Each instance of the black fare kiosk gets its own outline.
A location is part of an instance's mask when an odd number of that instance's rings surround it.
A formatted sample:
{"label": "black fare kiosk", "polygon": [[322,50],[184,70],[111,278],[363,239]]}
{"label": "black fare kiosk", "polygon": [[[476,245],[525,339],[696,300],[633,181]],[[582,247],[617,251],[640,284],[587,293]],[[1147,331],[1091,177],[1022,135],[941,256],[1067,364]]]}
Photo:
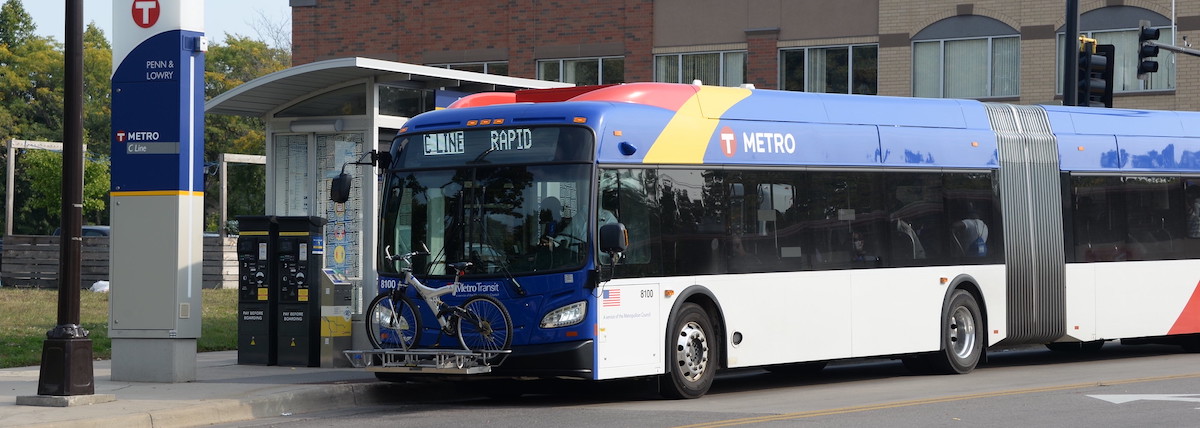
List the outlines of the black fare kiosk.
{"label": "black fare kiosk", "polygon": [[321,289],[324,247],[323,240],[323,227],[327,220],[317,217],[239,216],[238,260],[239,272],[238,364],[255,365],[320,366]]}
{"label": "black fare kiosk", "polygon": [[321,308],[320,283],[322,276],[324,247],[322,230],[327,220],[319,217],[275,217],[276,239],[276,252],[273,261],[278,288],[277,337],[276,345],[277,364],[283,366],[304,366],[315,367],[320,365],[320,347]]}
{"label": "black fare kiosk", "polygon": [[238,216],[240,233],[237,244],[237,254],[239,266],[238,287],[238,364],[251,365],[275,365],[277,360],[275,346],[276,341],[275,322],[275,287],[270,279],[274,276],[270,256],[273,252],[273,225],[272,218],[267,216]]}

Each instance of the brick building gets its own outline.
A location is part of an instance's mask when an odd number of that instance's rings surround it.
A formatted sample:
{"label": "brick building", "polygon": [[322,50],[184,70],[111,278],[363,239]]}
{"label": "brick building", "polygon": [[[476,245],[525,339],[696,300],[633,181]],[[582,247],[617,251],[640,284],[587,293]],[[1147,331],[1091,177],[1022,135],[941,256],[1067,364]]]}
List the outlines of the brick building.
{"label": "brick building", "polygon": [[[291,0],[293,19],[293,59],[296,64],[355,56],[581,84],[644,81],[670,81],[730,85],[751,83],[760,88],[908,96],[967,98],[1029,104],[1059,104],[1065,1],[1025,0],[986,0],[970,3],[941,0],[738,0],[501,1]],[[1118,49],[1115,107],[1200,110],[1200,58],[1162,52],[1159,72],[1142,81],[1135,77],[1138,22],[1145,19],[1162,31],[1160,41],[1184,46],[1185,39],[1200,46],[1200,0],[1081,0],[1080,31]]]}

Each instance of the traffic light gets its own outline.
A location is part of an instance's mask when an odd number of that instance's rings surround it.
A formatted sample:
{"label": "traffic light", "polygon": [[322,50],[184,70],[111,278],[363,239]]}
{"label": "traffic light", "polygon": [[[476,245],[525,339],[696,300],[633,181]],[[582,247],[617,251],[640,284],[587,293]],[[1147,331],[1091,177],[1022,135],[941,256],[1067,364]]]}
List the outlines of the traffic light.
{"label": "traffic light", "polygon": [[1145,79],[1145,75],[1149,73],[1157,72],[1159,67],[1158,61],[1154,60],[1159,54],[1160,48],[1151,42],[1158,40],[1160,34],[1160,30],[1155,28],[1150,28],[1144,24],[1139,29],[1138,63],[1137,72],[1139,79]]}
{"label": "traffic light", "polygon": [[1078,74],[1079,89],[1075,106],[1106,107],[1112,107],[1114,71],[1115,46],[1111,45],[1097,45],[1094,39],[1081,38],[1081,48],[1077,70]]}

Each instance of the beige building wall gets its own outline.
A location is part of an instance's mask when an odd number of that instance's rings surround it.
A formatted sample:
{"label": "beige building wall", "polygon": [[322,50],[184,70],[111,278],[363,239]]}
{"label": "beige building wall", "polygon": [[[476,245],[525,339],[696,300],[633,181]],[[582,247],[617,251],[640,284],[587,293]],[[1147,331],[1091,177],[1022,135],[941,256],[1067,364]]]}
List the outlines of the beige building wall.
{"label": "beige building wall", "polygon": [[[752,58],[748,80],[772,88],[778,88],[778,76],[763,76],[773,67],[778,74],[778,49],[868,43],[879,44],[878,87],[880,95],[913,96],[912,36],[940,20],[961,15],[979,15],[995,19],[1015,29],[1021,35],[1020,96],[988,100],[1028,104],[1062,104],[1057,92],[1057,33],[1065,24],[1065,2],[1041,0],[989,0],[970,2],[939,0],[812,0],[800,1],[778,0],[656,0],[654,4],[654,48],[658,53],[712,50],[719,47],[744,47],[749,37],[776,37],[776,51],[751,49],[750,56],[770,56],[774,58]],[[1181,110],[1200,110],[1200,57],[1176,55],[1176,86],[1174,90],[1115,95],[1115,107]],[[1200,0],[1176,0],[1177,40],[1185,36],[1200,50]],[[1111,6],[1129,6],[1147,9],[1171,19],[1171,0],[1081,0],[1080,13]]]}

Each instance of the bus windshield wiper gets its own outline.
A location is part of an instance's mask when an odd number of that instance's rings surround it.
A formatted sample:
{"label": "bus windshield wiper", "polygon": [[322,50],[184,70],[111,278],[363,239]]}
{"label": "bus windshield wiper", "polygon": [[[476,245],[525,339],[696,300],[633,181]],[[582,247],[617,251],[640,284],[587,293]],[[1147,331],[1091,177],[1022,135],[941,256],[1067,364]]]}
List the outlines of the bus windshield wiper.
{"label": "bus windshield wiper", "polygon": [[483,159],[496,150],[492,147],[479,154],[474,160],[467,162],[467,164],[472,164],[491,163]]}

